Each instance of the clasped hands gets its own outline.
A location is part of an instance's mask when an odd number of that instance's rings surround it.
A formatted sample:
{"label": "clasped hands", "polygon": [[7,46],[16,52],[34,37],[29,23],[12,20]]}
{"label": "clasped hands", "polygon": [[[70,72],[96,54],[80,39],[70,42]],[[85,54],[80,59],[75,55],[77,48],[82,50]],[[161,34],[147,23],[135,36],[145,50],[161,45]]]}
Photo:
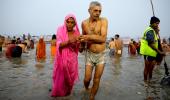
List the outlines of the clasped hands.
{"label": "clasped hands", "polygon": [[89,35],[80,35],[78,39],[80,42],[87,42],[89,39],[90,38]]}
{"label": "clasped hands", "polygon": [[87,42],[89,40],[89,36],[87,35],[79,35],[81,36],[77,36],[73,38],[70,38],[68,41],[69,44],[76,43]]}

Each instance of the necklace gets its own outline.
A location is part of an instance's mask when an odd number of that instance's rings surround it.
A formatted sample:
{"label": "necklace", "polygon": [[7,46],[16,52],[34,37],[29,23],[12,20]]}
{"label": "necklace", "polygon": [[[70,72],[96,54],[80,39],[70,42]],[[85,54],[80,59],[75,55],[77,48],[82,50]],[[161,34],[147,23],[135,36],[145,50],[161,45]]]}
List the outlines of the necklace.
{"label": "necklace", "polygon": [[96,25],[97,27],[97,21],[91,22],[91,24],[89,19],[88,25],[89,23],[88,27],[89,25],[89,31],[94,32],[95,30]]}

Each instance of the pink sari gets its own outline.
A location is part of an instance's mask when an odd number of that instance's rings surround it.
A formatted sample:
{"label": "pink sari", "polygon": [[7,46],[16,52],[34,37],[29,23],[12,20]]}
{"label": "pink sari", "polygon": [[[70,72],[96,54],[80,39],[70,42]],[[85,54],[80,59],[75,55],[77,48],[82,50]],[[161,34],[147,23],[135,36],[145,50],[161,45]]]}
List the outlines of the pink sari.
{"label": "pink sari", "polygon": [[70,14],[66,16],[65,19],[64,25],[58,28],[57,33],[57,38],[56,45],[57,43],[56,52],[57,52],[55,58],[54,63],[53,74],[52,79],[53,77],[52,87],[52,91],[51,96],[58,97],[62,96],[66,96],[70,94],[72,90],[74,84],[78,79],[78,56],[79,44],[77,43],[73,44],[75,45],[70,45],[64,48],[59,48],[60,44],[61,43],[68,40],[68,37],[66,25],[66,20],[71,17],[74,18],[74,19],[76,23],[75,28],[74,26],[75,35],[78,36],[80,35],[77,23],[75,18],[74,15]]}

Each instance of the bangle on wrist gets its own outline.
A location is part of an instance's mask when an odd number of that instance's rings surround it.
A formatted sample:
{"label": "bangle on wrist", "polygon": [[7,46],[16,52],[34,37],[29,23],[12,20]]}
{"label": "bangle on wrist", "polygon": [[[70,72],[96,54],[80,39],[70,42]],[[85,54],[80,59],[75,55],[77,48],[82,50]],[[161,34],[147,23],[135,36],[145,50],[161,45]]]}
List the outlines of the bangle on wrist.
{"label": "bangle on wrist", "polygon": [[68,45],[69,43],[69,39],[66,44]]}

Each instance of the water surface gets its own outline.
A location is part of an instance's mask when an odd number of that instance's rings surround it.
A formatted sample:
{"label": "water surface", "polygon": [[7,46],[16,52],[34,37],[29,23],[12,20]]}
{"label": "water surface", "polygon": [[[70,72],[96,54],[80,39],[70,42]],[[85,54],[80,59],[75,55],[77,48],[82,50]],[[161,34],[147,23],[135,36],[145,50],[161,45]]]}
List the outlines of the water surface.
{"label": "water surface", "polygon": [[[47,45],[47,59],[43,62],[37,63],[35,59],[35,50],[30,50],[30,54],[23,54],[21,58],[17,58],[7,59],[2,52],[0,55],[0,100],[88,100],[89,94],[83,91],[84,65],[84,55],[79,54],[79,75],[80,80],[74,87],[73,91],[71,95],[67,97],[54,98],[50,97],[49,89],[51,88],[51,79],[52,73],[53,63],[50,57],[50,47],[51,46]],[[139,55],[137,56],[132,56],[128,55],[127,51],[127,47],[124,47],[123,53],[123,57],[109,57],[107,49],[106,54],[106,64],[105,69],[103,73],[100,85],[98,92],[96,96],[96,100],[145,100],[148,98],[155,100],[170,100],[170,87],[162,87],[159,82],[164,75],[164,67],[162,63],[158,70],[154,70],[153,77],[151,84],[147,87],[144,86],[143,77],[143,65],[144,67],[143,57]],[[166,60],[169,67],[170,65],[170,57],[167,55]],[[91,83],[92,86],[92,80]]]}

